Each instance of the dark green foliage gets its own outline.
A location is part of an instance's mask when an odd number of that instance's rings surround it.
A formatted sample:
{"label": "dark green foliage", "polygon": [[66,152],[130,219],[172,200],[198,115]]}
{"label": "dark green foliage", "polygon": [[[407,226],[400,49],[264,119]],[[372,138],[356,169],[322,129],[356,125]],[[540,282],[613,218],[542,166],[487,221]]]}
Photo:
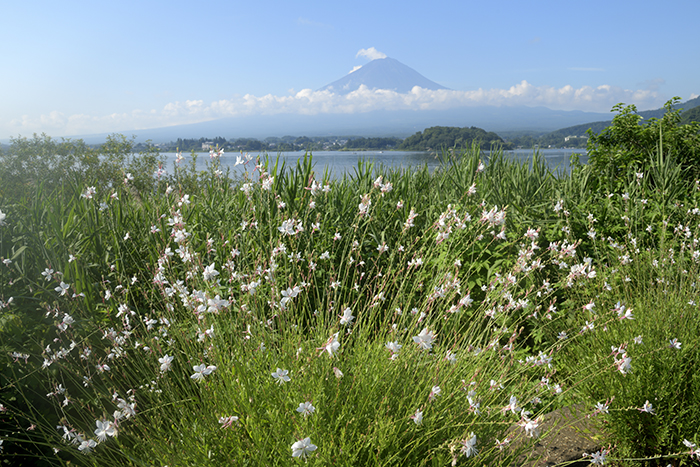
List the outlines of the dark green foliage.
{"label": "dark green foliage", "polygon": [[[680,125],[680,110],[674,110],[674,105],[680,98],[676,98],[666,103],[666,111],[661,118],[653,118],[643,122],[634,105],[625,106],[621,103],[612,108],[619,113],[614,118],[611,126],[606,128],[599,134],[589,133],[588,151],[591,168],[598,187],[604,187],[618,193],[627,183],[626,178],[632,169],[637,173],[647,174],[651,171],[655,158],[671,159],[680,165],[686,179],[693,180],[700,176],[700,124]],[[653,180],[657,185],[659,180]]]}
{"label": "dark green foliage", "polygon": [[497,134],[474,127],[469,128],[447,127],[442,127],[438,126],[429,128],[405,139],[398,149],[424,151],[428,150],[439,151],[450,148],[461,148],[470,147],[473,143],[477,143],[485,147],[496,144],[501,147],[505,146],[504,141]]}

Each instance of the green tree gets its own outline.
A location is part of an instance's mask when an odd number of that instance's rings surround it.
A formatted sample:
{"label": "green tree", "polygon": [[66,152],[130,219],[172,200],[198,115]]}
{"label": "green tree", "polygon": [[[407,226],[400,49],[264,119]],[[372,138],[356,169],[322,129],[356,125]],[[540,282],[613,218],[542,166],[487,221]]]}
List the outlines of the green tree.
{"label": "green tree", "polygon": [[51,190],[62,183],[72,180],[76,174],[92,169],[99,164],[99,160],[93,153],[92,149],[81,140],[73,140],[67,139],[55,140],[45,134],[40,135],[34,134],[32,138],[20,137],[11,139],[11,145],[7,150],[0,154],[0,197],[8,196],[13,197],[27,189],[42,183],[46,189]]}
{"label": "green tree", "polygon": [[469,147],[475,141],[485,146],[496,144],[502,147],[506,146],[502,138],[492,132],[487,132],[481,128],[473,127],[468,128],[448,127],[438,127],[430,127],[422,132],[418,132],[404,140],[399,147],[400,149],[411,150],[439,150],[447,148],[462,148]]}
{"label": "green tree", "polygon": [[625,185],[630,170],[646,174],[658,158],[669,159],[680,165],[686,177],[692,180],[700,177],[700,124],[696,123],[681,125],[680,109],[674,109],[675,104],[681,99],[677,97],[668,101],[664,106],[666,110],[661,118],[652,118],[643,122],[634,105],[617,104],[612,110],[619,113],[613,118],[612,124],[597,134],[589,130],[589,138],[587,147],[592,173],[599,186],[608,184],[613,190]]}

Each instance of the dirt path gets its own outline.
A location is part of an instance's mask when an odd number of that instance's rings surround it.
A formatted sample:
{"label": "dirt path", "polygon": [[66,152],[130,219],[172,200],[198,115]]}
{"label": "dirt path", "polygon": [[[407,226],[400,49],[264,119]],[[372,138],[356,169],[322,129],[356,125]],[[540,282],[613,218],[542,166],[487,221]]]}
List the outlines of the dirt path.
{"label": "dirt path", "polygon": [[519,460],[518,465],[530,467],[548,467],[563,464],[569,467],[581,467],[591,465],[590,459],[583,458],[584,453],[593,453],[601,449],[600,433],[589,418],[572,408],[563,408],[546,415],[541,427],[543,433],[549,432],[547,436],[537,443],[534,450],[527,457],[523,456]]}

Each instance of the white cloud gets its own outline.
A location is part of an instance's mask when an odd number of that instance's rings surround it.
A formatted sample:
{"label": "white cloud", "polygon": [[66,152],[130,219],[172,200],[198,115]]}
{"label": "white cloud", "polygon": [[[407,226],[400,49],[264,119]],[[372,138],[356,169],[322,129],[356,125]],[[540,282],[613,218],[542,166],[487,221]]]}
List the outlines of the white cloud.
{"label": "white cloud", "polygon": [[367,58],[371,60],[387,58],[387,55],[379,51],[374,47],[372,47],[368,49],[361,49],[356,53],[356,58],[362,56]]}
{"label": "white cloud", "polygon": [[352,73],[356,71],[361,68],[362,68],[361,64],[360,66],[357,66],[353,67],[353,68],[348,74]]}
{"label": "white cloud", "polygon": [[691,93],[690,97],[688,98],[690,99],[694,99],[700,96],[700,95],[699,95],[695,93]]}
{"label": "white cloud", "polygon": [[342,114],[359,113],[377,110],[442,110],[463,107],[488,106],[542,106],[557,110],[575,110],[607,112],[617,103],[634,104],[641,109],[660,107],[665,99],[654,89],[630,90],[608,85],[575,87],[569,85],[558,88],[549,86],[535,86],[525,80],[506,89],[490,88],[467,91],[445,90],[428,90],[416,86],[409,92],[404,94],[393,91],[370,89],[364,86],[343,96],[329,91],[315,91],[308,89],[282,96],[271,95],[257,96],[248,94],[205,104],[202,100],[172,101],[156,112],[135,110],[130,113],[112,114],[99,117],[82,114],[67,116],[59,112],[54,112],[34,118],[27,116],[11,121],[9,125],[0,125],[0,133],[25,135],[35,132],[45,132],[54,136],[127,131],[200,122],[226,117],[239,116],[286,114],[312,115],[317,114]]}

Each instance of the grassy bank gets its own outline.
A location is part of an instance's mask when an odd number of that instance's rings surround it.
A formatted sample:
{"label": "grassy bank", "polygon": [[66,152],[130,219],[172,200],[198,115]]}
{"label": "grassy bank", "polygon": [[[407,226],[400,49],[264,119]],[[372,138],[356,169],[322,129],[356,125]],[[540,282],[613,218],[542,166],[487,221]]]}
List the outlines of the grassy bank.
{"label": "grassy bank", "polygon": [[[197,173],[186,157],[166,176],[156,154],[130,154],[117,137],[113,153],[89,166],[90,150],[74,146],[58,148],[74,159],[42,164],[38,149],[47,141],[17,146],[30,161],[3,168],[8,182],[0,198],[2,345],[0,384],[2,459],[18,464],[177,465],[296,465],[511,465],[540,439],[555,434],[540,429],[543,414],[574,404],[599,423],[605,435],[592,461],[681,465],[692,462],[700,419],[697,368],[700,346],[697,290],[699,191],[661,152],[653,174],[630,171],[619,178],[626,183],[608,188],[595,184],[588,166],[554,176],[538,156],[523,165],[493,151],[488,162],[477,146],[445,157],[440,169],[390,170],[363,162],[339,181],[315,172],[310,154],[288,168],[277,160],[241,160],[247,170],[241,179],[229,179],[213,153],[207,171]],[[30,175],[10,179],[11,167]]]}

